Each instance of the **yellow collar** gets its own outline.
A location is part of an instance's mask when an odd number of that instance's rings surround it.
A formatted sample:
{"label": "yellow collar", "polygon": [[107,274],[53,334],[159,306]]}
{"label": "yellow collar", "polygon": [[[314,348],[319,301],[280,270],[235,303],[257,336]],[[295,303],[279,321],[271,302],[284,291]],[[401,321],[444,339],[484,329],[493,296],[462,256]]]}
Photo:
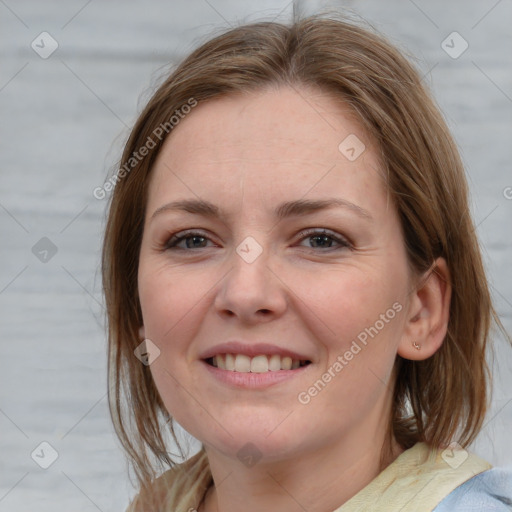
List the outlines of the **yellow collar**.
{"label": "yellow collar", "polygon": [[358,493],[333,512],[369,512],[373,511],[386,512],[423,512],[432,511],[442,499],[463,483],[479,473],[491,468],[490,464],[482,459],[460,448],[456,449],[434,450],[424,443],[418,443],[411,448],[405,451],[372,481]]}

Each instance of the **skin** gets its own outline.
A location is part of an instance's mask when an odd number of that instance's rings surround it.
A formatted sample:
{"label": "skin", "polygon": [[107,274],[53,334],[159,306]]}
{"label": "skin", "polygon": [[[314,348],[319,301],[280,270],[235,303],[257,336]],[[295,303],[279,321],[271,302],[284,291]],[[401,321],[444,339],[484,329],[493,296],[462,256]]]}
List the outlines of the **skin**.
{"label": "skin", "polygon": [[[140,336],[150,338],[162,351],[150,368],[163,402],[176,421],[205,445],[215,483],[200,510],[209,511],[332,511],[346,502],[381,472],[380,457],[391,412],[393,369],[397,354],[410,359],[426,359],[439,348],[446,332],[450,293],[445,261],[437,260],[437,273],[417,277],[410,272],[398,215],[387,193],[375,147],[347,107],[317,89],[283,87],[217,99],[199,105],[174,130],[163,146],[152,172],[140,258],[138,284],[144,322]],[[264,390],[235,389],[212,378],[199,355],[210,347],[230,339],[272,343],[307,355],[312,362],[301,375]],[[372,325],[396,302],[403,307],[307,405],[296,398],[325,373],[364,329]],[[368,212],[372,219],[364,218],[351,209],[338,207],[278,220],[273,209],[286,200],[334,198],[347,200]],[[172,200],[202,198],[226,210],[219,219],[181,211],[155,211]],[[337,147],[350,134],[356,134],[367,148],[355,161],[349,161]],[[262,247],[262,254],[249,264],[234,250],[249,235]],[[181,242],[182,251],[165,246],[172,235],[195,227],[203,238]],[[249,468],[238,459],[237,452],[250,441],[262,456],[258,463]],[[310,235],[299,235],[306,228],[328,229],[336,237],[348,240],[351,247]],[[387,465],[403,451],[393,439],[391,453],[385,461]]]}

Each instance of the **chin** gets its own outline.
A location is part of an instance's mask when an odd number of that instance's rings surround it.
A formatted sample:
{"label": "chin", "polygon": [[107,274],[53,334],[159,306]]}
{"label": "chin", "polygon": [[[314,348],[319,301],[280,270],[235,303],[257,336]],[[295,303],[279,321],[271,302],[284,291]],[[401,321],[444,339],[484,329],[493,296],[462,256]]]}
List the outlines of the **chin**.
{"label": "chin", "polygon": [[284,426],[279,433],[280,426],[276,428],[279,422],[273,423],[273,428],[255,428],[254,424],[242,422],[231,427],[226,423],[226,429],[229,433],[220,428],[216,431],[220,436],[212,436],[212,431],[202,438],[203,444],[208,448],[220,453],[224,456],[233,459],[237,459],[249,467],[257,462],[274,462],[291,457],[301,443],[293,435],[293,438]]}

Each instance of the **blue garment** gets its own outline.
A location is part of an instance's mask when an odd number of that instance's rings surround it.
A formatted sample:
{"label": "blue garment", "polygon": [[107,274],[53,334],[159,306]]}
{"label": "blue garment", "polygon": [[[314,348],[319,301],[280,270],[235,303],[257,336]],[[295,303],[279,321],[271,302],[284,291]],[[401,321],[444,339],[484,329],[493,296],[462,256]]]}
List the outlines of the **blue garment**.
{"label": "blue garment", "polygon": [[512,512],[512,466],[502,468],[492,468],[477,475],[458,487],[439,503],[433,512],[485,512],[489,511],[502,512]]}

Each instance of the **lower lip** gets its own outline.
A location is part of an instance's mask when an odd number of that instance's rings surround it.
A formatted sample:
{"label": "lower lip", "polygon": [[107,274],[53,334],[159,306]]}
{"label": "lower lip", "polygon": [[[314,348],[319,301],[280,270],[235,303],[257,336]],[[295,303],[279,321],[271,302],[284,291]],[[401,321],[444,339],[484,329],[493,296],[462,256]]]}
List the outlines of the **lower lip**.
{"label": "lower lip", "polygon": [[202,361],[210,373],[217,379],[226,384],[233,386],[242,388],[259,389],[267,387],[286,381],[303,374],[311,364],[292,370],[287,370],[269,371],[264,373],[240,372],[225,370],[213,366],[204,361]]}

